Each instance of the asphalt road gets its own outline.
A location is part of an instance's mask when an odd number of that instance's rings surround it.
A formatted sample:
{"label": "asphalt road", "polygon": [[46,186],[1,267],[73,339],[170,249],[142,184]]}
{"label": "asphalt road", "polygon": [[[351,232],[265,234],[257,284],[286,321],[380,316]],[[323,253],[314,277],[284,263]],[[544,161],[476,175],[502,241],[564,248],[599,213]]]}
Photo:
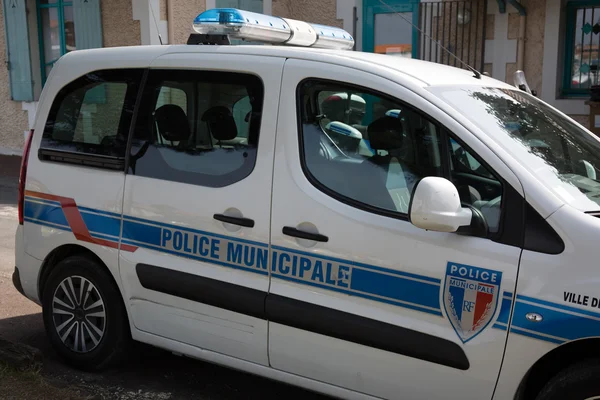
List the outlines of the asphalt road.
{"label": "asphalt road", "polygon": [[6,339],[23,343],[39,348],[44,356],[43,375],[56,385],[76,387],[94,396],[96,400],[104,399],[127,400],[139,399],[150,400],[199,399],[205,400],[274,399],[326,400],[322,396],[293,387],[200,361],[175,356],[167,352],[141,344],[134,345],[133,358],[121,367],[98,374],[83,373],[72,369],[63,364],[51,348],[44,331],[41,314],[41,308],[18,293],[12,284],[11,278],[14,267],[14,234],[17,224],[17,187],[19,163],[19,158],[0,156],[0,336]]}

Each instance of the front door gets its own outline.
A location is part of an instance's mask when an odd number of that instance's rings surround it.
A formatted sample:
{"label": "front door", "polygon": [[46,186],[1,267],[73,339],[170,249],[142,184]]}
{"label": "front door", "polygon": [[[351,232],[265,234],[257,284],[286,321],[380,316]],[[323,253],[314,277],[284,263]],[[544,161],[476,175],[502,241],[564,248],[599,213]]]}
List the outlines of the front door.
{"label": "front door", "polygon": [[418,26],[419,0],[389,0],[384,2],[377,0],[363,0],[363,14],[364,18],[363,33],[363,51],[413,58],[418,57],[418,30],[414,27]]}
{"label": "front door", "polygon": [[[301,60],[287,60],[284,70],[282,93],[298,93],[281,97],[275,161],[271,239],[273,257],[272,276],[267,308],[270,314],[269,353],[271,367],[383,398],[431,399],[435,398],[490,399],[498,375],[505,346],[509,307],[503,298],[514,291],[520,248],[506,244],[501,225],[511,216],[498,213],[501,198],[508,205],[515,190],[508,182],[519,182],[494,154],[452,119],[415,94],[390,81],[366,72]],[[461,193],[461,200],[481,210],[489,225],[488,236],[482,237],[427,231],[416,228],[407,219],[411,191],[418,179],[430,175],[451,178]],[[370,140],[366,150],[364,140]]]}
{"label": "front door", "polygon": [[125,184],[122,242],[135,247],[135,251],[120,253],[120,271],[137,339],[153,343],[162,338],[267,365],[267,322],[264,316],[264,299],[268,290],[268,252],[274,136],[283,61],[277,58],[196,53],[181,55],[175,54],[157,58],[149,71],[140,105]]}

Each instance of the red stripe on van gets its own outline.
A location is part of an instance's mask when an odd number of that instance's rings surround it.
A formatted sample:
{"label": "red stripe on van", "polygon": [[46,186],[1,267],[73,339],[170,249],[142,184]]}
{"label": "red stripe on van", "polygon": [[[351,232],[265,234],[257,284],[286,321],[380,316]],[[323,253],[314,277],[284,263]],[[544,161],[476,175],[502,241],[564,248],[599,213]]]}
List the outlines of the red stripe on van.
{"label": "red stripe on van", "polygon": [[[76,239],[86,242],[108,247],[118,249],[120,244],[117,242],[92,237],[82,217],[74,199],[55,195],[27,190],[24,195],[38,198],[55,201],[59,202],[69,225]],[[125,244],[121,244],[121,250],[129,252],[133,252],[137,250],[137,247]]]}

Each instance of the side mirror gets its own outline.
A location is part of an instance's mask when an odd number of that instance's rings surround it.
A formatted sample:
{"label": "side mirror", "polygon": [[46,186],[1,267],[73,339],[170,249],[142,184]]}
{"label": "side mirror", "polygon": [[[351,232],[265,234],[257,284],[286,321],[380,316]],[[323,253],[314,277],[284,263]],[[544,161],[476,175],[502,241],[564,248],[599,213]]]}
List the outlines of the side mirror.
{"label": "side mirror", "polygon": [[478,236],[486,236],[488,229],[483,216],[475,207],[462,207],[458,191],[452,182],[444,178],[430,176],[422,179],[416,184],[411,197],[408,213],[410,222],[418,228],[441,232],[452,232],[463,233]]}
{"label": "side mirror", "polygon": [[596,180],[596,171],[593,165],[587,161],[585,160],[581,160],[582,164],[583,163],[586,173],[587,177],[593,180]]}
{"label": "side mirror", "polygon": [[527,92],[531,94],[532,92],[528,84],[523,71],[522,70],[518,70],[514,72],[513,76],[514,86],[523,91]]}

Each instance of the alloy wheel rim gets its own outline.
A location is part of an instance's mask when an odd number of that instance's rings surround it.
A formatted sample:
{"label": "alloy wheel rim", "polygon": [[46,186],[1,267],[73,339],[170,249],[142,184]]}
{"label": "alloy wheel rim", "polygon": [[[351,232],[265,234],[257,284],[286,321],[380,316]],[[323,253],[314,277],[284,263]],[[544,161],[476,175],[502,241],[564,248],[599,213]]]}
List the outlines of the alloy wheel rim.
{"label": "alloy wheel rim", "polygon": [[95,349],[104,337],[106,325],[106,317],[105,304],[98,290],[92,282],[82,276],[72,276],[64,279],[57,287],[53,295],[52,313],[56,332],[64,345],[72,351],[79,353],[86,353]]}

